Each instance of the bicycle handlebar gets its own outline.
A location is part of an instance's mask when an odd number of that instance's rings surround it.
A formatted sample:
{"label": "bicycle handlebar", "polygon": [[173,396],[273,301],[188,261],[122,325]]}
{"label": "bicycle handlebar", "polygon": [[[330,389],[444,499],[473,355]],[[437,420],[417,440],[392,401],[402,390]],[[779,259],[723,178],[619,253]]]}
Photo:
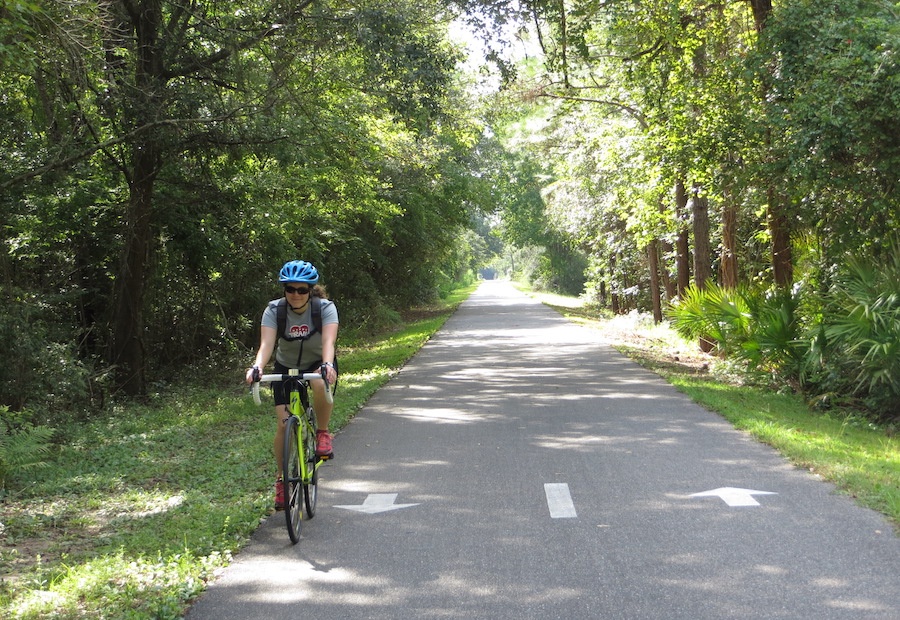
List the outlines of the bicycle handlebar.
{"label": "bicycle handlebar", "polygon": [[260,383],[267,383],[292,380],[296,380],[309,381],[317,379],[322,379],[325,383],[325,389],[326,399],[328,403],[333,403],[333,397],[330,384],[325,376],[324,372],[320,373],[313,372],[311,373],[303,373],[293,374],[289,373],[283,374],[264,374],[260,376],[258,381],[254,381],[251,386],[251,392],[256,405],[261,405],[262,403],[259,392]]}

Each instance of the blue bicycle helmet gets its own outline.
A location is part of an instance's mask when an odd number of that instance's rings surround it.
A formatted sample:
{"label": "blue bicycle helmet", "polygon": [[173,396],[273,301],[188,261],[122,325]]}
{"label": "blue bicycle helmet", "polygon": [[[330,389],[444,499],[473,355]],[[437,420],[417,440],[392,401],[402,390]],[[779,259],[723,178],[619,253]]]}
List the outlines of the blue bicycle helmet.
{"label": "blue bicycle helmet", "polygon": [[318,281],[319,275],[316,269],[310,262],[295,260],[287,263],[283,266],[279,274],[279,282],[304,282],[312,284]]}

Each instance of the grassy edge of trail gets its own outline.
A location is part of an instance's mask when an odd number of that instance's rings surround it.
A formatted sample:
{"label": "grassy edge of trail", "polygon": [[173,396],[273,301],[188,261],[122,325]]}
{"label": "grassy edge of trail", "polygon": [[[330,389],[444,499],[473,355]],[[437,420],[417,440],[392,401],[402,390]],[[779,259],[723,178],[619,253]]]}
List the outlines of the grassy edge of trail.
{"label": "grassy edge of trail", "polygon": [[[0,500],[0,618],[114,618],[149,619],[180,618],[210,580],[222,570],[272,510],[274,465],[271,453],[273,427],[271,406],[255,407],[246,388],[236,381],[229,389],[192,388],[153,397],[148,405],[129,404],[96,420],[58,431],[66,436],[42,469],[23,480]],[[389,380],[436,332],[475,288],[476,284],[454,291],[443,302],[408,313],[404,327],[391,333],[339,342],[340,378],[331,425],[335,432],[347,424],[377,389]],[[242,377],[244,369],[234,368],[235,376]]]}
{"label": "grassy edge of trail", "polygon": [[773,447],[796,466],[807,470],[834,484],[839,491],[853,497],[858,504],[883,513],[892,523],[895,535],[900,534],[900,438],[889,429],[880,428],[846,410],[815,411],[797,394],[776,390],[767,385],[746,384],[739,373],[729,372],[727,363],[700,352],[696,346],[683,340],[665,324],[654,325],[649,317],[635,315],[611,317],[607,313],[587,307],[576,298],[535,292],[520,286],[522,290],[573,321],[599,330],[607,344],[646,368],[658,374],[696,402],[721,415],[738,429],[746,431],[757,440]]}

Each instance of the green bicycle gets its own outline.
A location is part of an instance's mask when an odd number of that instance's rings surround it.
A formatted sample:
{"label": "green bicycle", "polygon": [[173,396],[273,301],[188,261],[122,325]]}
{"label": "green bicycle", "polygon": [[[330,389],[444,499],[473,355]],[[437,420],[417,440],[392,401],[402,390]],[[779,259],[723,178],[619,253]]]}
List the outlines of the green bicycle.
{"label": "green bicycle", "polygon": [[283,461],[283,480],[285,495],[285,513],[288,532],[292,543],[299,543],[302,524],[303,509],[305,505],[307,520],[315,516],[318,486],[318,469],[328,458],[316,457],[316,416],[309,397],[309,381],[320,378],[325,381],[325,390],[327,402],[332,402],[331,388],[324,373],[302,373],[292,368],[287,374],[267,374],[259,376],[253,383],[251,389],[255,404],[262,405],[259,390],[260,383],[285,382],[289,393],[289,415],[285,422]]}

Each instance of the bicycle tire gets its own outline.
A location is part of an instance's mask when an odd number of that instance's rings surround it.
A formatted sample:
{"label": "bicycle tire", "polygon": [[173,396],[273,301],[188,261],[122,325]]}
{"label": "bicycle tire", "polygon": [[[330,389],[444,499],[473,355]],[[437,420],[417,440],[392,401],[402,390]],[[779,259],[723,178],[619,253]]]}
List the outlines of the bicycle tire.
{"label": "bicycle tire", "polygon": [[292,415],[286,421],[285,428],[283,458],[283,478],[285,497],[284,511],[286,519],[286,524],[291,541],[295,544],[300,540],[302,521],[303,489],[301,469],[299,437],[300,431],[300,421],[297,417]]}
{"label": "bicycle tire", "polygon": [[309,430],[312,430],[307,435],[305,443],[305,455],[307,459],[307,463],[306,467],[309,480],[304,483],[303,488],[307,517],[312,519],[315,515],[318,491],[318,470],[316,466],[318,461],[316,454],[316,419],[314,411],[310,406],[306,412],[309,422]]}

